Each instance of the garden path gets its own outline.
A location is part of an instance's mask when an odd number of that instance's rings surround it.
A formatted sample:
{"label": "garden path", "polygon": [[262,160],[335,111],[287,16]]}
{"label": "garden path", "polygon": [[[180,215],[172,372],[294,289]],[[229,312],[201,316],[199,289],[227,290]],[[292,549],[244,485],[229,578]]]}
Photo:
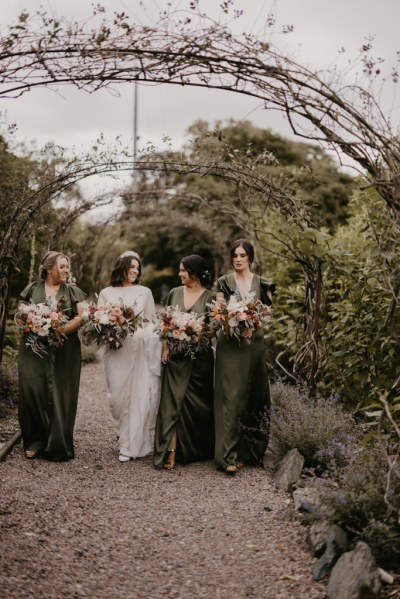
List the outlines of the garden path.
{"label": "garden path", "polygon": [[43,460],[27,461],[22,456],[21,446],[17,446],[0,468],[0,599],[81,599],[174,599],[221,598],[322,599],[326,592],[325,585],[313,581],[310,572],[313,560],[306,547],[304,528],[290,519],[291,501],[285,493],[276,489],[269,476],[260,468],[243,469],[234,479],[216,470],[212,461],[176,467],[172,472],[154,470],[150,457],[122,464],[117,461],[116,437],[110,422],[106,400],[106,387],[102,363],[83,367],[79,409],[75,435],[76,459],[66,463],[51,463]]}

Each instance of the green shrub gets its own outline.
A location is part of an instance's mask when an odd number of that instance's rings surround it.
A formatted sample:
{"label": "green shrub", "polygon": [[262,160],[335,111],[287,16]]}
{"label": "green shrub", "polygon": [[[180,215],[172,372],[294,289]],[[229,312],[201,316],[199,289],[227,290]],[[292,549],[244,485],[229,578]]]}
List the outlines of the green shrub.
{"label": "green shrub", "polygon": [[352,416],[343,410],[336,398],[308,397],[307,391],[303,388],[278,382],[271,386],[272,411],[270,440],[278,458],[282,457],[289,450],[295,448],[303,455],[307,466],[318,466],[326,469],[333,464],[341,464],[346,463],[354,450],[355,445],[362,432],[356,427]]}
{"label": "green shrub", "polygon": [[17,354],[16,350],[6,347],[3,354],[3,361],[0,367],[0,418],[4,417],[8,415],[10,411],[14,409],[18,403],[19,391],[18,382]]}
{"label": "green shrub", "polygon": [[12,348],[17,350],[20,342],[20,332],[16,327],[13,320],[7,320],[5,331],[4,346],[6,348]]}
{"label": "green shrub", "polygon": [[[319,518],[336,523],[343,527],[354,541],[363,540],[370,546],[378,563],[387,567],[399,568],[400,559],[400,526],[399,522],[400,508],[400,469],[395,470],[388,481],[388,464],[379,448],[368,448],[356,454],[351,462],[344,467],[333,470],[327,480],[319,479],[320,505],[315,515]],[[385,492],[388,502],[385,501]]]}

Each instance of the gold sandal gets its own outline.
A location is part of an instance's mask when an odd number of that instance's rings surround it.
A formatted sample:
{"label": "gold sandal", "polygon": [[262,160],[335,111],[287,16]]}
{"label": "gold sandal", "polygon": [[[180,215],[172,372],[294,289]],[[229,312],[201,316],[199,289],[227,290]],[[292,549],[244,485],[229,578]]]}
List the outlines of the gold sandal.
{"label": "gold sandal", "polygon": [[225,467],[225,472],[230,475],[234,475],[237,473],[238,469],[236,465],[229,465]]}
{"label": "gold sandal", "polygon": [[174,455],[176,451],[175,449],[168,449],[168,457],[163,464],[163,467],[168,470],[172,470],[174,468],[175,464],[175,455]]}
{"label": "gold sandal", "polygon": [[37,458],[39,454],[37,450],[25,450],[24,454],[25,458],[29,459],[33,459]]}

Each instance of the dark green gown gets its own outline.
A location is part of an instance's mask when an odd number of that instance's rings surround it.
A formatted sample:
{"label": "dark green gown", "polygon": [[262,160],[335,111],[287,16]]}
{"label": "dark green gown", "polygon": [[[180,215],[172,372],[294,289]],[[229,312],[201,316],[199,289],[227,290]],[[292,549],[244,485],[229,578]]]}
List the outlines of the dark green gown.
{"label": "dark green gown", "polygon": [[[218,465],[223,468],[229,465],[237,465],[238,460],[254,464],[260,462],[268,444],[270,397],[264,350],[264,338],[262,330],[258,330],[253,336],[252,344],[239,346],[236,339],[227,338],[222,332],[219,332],[216,351],[215,380],[215,432],[216,436],[215,459]],[[236,286],[234,274],[229,274],[218,278],[217,292],[222,292],[227,301],[234,293],[240,300],[240,292]],[[267,295],[268,290],[273,291],[275,286],[255,274],[252,281],[251,289],[262,302],[269,305],[271,302]]]}
{"label": "dark green gown", "polygon": [[[207,351],[197,353],[195,359],[178,355],[171,355],[168,364],[163,368],[160,406],[156,421],[154,455],[154,465],[161,469],[174,429],[177,434],[176,460],[186,463],[203,459],[212,459],[214,454],[213,381],[214,362],[212,348]],[[210,291],[206,290],[203,294],[188,311],[202,314],[208,311],[207,304],[213,299]],[[178,306],[184,312],[183,287],[179,287],[172,290],[168,296],[166,305]]]}
{"label": "dark green gown", "polygon": [[[36,354],[26,346],[23,337],[20,344],[18,361],[19,379],[19,418],[25,450],[38,450],[43,457],[53,460],[63,461],[74,457],[73,440],[73,431],[77,409],[81,364],[81,348],[78,336],[76,332],[68,336],[61,348],[49,348],[47,354],[42,357]],[[62,284],[56,296],[59,300],[62,296],[66,299],[63,308],[69,319],[77,314],[77,303],[85,300],[85,294],[78,288],[69,284]],[[38,303],[45,302],[45,290],[44,281],[29,284],[19,296],[24,301]]]}

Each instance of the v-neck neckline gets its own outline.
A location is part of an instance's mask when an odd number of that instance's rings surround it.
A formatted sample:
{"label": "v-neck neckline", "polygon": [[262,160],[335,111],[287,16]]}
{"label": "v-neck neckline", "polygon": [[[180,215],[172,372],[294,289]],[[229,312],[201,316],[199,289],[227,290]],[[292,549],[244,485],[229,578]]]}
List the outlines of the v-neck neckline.
{"label": "v-neck neckline", "polygon": [[200,295],[190,307],[186,308],[185,303],[184,286],[182,286],[182,305],[184,309],[184,311],[188,312],[193,309],[193,308],[203,295],[206,291],[206,289],[204,289],[202,293]]}
{"label": "v-neck neckline", "polygon": [[[232,273],[232,277],[235,285],[236,292],[240,297],[240,299],[245,299],[246,295],[243,295],[241,288],[240,288],[235,276],[235,273]],[[255,276],[253,272],[250,285],[248,290],[247,291],[247,295],[250,293],[252,292],[255,278]]]}
{"label": "v-neck neckline", "polygon": [[45,301],[46,301],[48,297],[54,298],[56,301],[62,295],[61,291],[65,283],[61,283],[59,288],[54,296],[46,294],[46,285],[44,280],[43,282],[43,293]]}

